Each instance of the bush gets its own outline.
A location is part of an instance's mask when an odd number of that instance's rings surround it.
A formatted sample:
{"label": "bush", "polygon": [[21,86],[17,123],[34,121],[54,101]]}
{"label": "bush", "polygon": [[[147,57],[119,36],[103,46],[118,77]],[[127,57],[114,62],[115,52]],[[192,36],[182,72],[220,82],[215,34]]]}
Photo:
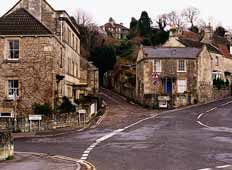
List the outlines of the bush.
{"label": "bush", "polygon": [[53,111],[52,112],[52,107],[48,104],[47,103],[43,104],[38,104],[36,103],[32,106],[34,114],[41,115],[51,115]]}
{"label": "bush", "polygon": [[62,100],[63,100],[62,104],[58,107],[58,111],[61,113],[69,113],[77,111],[76,110],[76,108],[67,97],[63,97]]}
{"label": "bush", "polygon": [[151,46],[152,44],[151,40],[148,38],[146,38],[144,39],[142,44],[145,46]]}
{"label": "bush", "polygon": [[224,80],[220,79],[214,79],[213,81],[213,85],[219,90],[224,87],[225,87],[226,82],[225,84]]}

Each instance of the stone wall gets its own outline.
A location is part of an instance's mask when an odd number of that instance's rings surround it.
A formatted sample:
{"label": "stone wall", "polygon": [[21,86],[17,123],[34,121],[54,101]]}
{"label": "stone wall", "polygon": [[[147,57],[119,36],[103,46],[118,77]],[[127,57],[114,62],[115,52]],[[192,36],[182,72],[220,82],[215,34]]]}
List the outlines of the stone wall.
{"label": "stone wall", "polygon": [[218,100],[231,96],[231,89],[229,88],[221,89],[219,90],[215,88],[213,90],[213,95],[212,99],[214,100]]}
{"label": "stone wall", "polygon": [[10,132],[1,132],[0,130],[0,161],[8,159],[8,158],[13,156],[14,155],[14,151],[13,138]]}

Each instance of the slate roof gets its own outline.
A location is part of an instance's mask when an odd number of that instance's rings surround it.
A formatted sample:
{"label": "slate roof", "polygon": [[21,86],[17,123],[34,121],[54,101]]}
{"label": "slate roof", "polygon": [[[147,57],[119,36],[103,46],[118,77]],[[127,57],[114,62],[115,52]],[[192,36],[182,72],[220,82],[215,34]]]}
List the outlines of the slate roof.
{"label": "slate roof", "polygon": [[41,23],[26,10],[22,8],[20,8],[13,12],[0,18],[0,35],[43,35],[52,34],[52,32]]}
{"label": "slate roof", "polygon": [[212,45],[214,44],[209,44],[203,43],[199,41],[195,41],[187,39],[179,38],[179,40],[177,40],[187,47],[201,48],[205,45],[206,45],[208,50],[211,52],[222,54],[219,48],[218,50],[218,47]]}
{"label": "slate roof", "polygon": [[148,58],[159,58],[164,59],[168,58],[173,59],[194,59],[200,54],[201,50],[200,48],[194,48],[190,47],[182,48],[160,48],[148,47],[144,47],[144,51],[145,55],[147,55]]}

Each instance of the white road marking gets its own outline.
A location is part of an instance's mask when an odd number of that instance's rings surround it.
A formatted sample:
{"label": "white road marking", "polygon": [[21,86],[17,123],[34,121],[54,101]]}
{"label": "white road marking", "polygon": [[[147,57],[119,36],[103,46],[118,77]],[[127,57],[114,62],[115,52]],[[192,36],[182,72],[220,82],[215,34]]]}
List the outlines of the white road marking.
{"label": "white road marking", "polygon": [[205,112],[208,113],[217,109],[217,107],[215,107],[211,109],[207,111]]}
{"label": "white road marking", "polygon": [[216,168],[220,169],[224,168],[231,167],[231,165],[224,165],[222,166],[217,166]]}
{"label": "white road marking", "polygon": [[203,169],[197,169],[200,170],[214,170],[211,168],[205,168]]}
{"label": "white road marking", "polygon": [[145,118],[134,123],[122,129],[119,129],[115,130],[112,132],[98,139],[92,144],[84,151],[80,160],[87,160],[90,153],[91,152],[87,152],[91,150],[92,151],[97,145],[106,140],[113,137],[114,136],[128,129],[129,128],[130,128],[147,120],[152,119],[159,116],[160,115],[154,115],[152,116],[151,116],[147,118]]}
{"label": "white road marking", "polygon": [[204,116],[205,113],[201,113],[197,118],[198,120],[203,116]]}
{"label": "white road marking", "polygon": [[207,125],[202,123],[203,122],[197,121],[197,123],[204,127],[208,128],[212,128],[211,127]]}
{"label": "white road marking", "polygon": [[232,103],[232,101],[225,103],[220,106],[225,106]]}

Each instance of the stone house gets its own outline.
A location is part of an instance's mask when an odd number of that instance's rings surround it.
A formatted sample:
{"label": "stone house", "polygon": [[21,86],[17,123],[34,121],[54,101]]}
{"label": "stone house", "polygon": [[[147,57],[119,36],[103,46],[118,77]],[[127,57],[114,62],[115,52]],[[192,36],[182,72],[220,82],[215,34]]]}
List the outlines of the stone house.
{"label": "stone house", "polygon": [[0,103],[0,113],[11,113],[15,107],[16,108],[17,116],[24,116],[32,113],[32,105],[35,103],[50,103],[54,108],[63,96],[66,96],[73,100],[79,96],[80,90],[79,91],[81,73],[80,68],[80,34],[74,22],[66,11],[53,9],[51,5],[45,0],[19,0],[5,15],[0,18]]}
{"label": "stone house", "polygon": [[213,84],[213,80],[219,78],[225,81],[229,80],[231,85],[232,59],[227,42],[224,38],[213,35],[212,29],[206,28],[203,38],[196,34],[191,32],[183,32],[175,34],[171,34],[169,40],[161,47],[141,47],[138,55],[136,67],[136,94],[138,102],[148,106],[173,107],[177,107],[190,104],[193,104],[197,102],[205,102],[221,98],[230,95],[230,88],[222,92],[214,88]]}
{"label": "stone house", "polygon": [[102,26],[101,25],[101,29],[105,31],[106,33],[107,31],[107,34],[112,36],[113,38],[118,39],[127,39],[127,37],[129,34],[129,29],[123,25],[123,23],[118,24],[118,23],[115,22],[113,18],[110,18],[109,21],[110,22],[108,22]]}
{"label": "stone house", "polygon": [[141,47],[138,56],[136,67],[136,94],[138,102],[144,105],[155,107],[177,107],[198,102],[202,102],[207,101],[211,98],[213,92],[209,89],[212,89],[211,72],[211,64],[206,63],[210,63],[211,59],[210,55],[205,45],[203,48],[199,48],[189,47],[185,48],[177,47],[167,47],[163,48],[147,47]]}

